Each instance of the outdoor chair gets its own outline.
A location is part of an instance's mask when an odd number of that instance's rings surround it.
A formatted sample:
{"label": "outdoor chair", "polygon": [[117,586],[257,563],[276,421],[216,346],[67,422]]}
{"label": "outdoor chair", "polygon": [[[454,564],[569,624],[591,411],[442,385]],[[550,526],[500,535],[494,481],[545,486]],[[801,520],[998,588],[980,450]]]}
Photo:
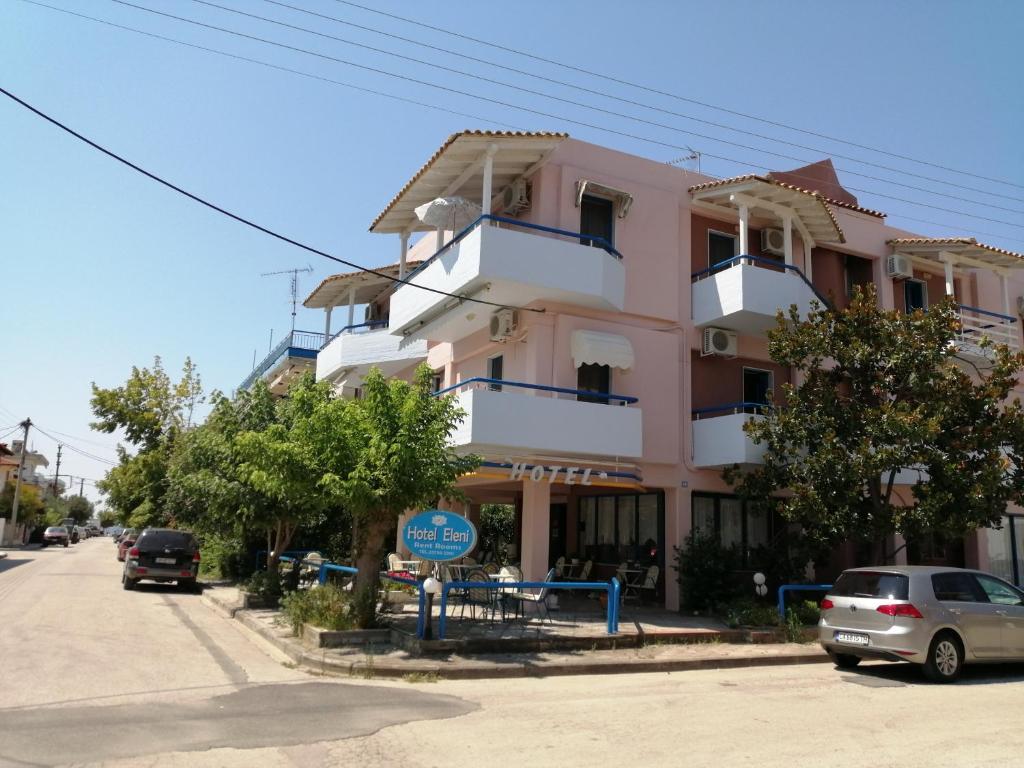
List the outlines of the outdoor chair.
{"label": "outdoor chair", "polygon": [[569,576],[568,580],[581,582],[589,580],[588,579],[593,566],[593,560],[588,559],[583,565],[579,573],[573,576]]}
{"label": "outdoor chair", "polygon": [[496,563],[492,562],[489,562],[484,564],[481,568],[488,576],[493,575],[499,573],[500,569]]}
{"label": "outdoor chair", "polygon": [[564,577],[565,561],[565,556],[559,556],[556,561],[554,566],[556,577],[560,579]]}
{"label": "outdoor chair", "polygon": [[[510,596],[516,605],[516,616],[521,609],[525,620],[526,616],[525,603],[531,603],[536,605],[538,614],[541,616],[542,621],[546,618],[548,623],[552,623],[547,603],[550,592],[550,587],[544,586],[538,593],[526,592],[513,592]],[[547,574],[544,580],[546,584],[554,581],[555,571],[552,567]]]}
{"label": "outdoor chair", "polygon": [[405,570],[400,557],[397,553],[392,552],[387,555],[387,572],[392,573],[399,573]]}
{"label": "outdoor chair", "polygon": [[300,567],[299,580],[301,584],[311,585],[318,582],[320,573],[321,564],[326,560],[321,553],[315,551],[306,554],[302,560]]}
{"label": "outdoor chair", "polygon": [[658,565],[653,565],[648,568],[643,580],[639,586],[640,595],[652,600],[656,597],[658,578],[660,573],[660,569]]}
{"label": "outdoor chair", "polygon": [[[485,617],[490,610],[491,619],[493,623],[496,604],[496,591],[489,588],[478,588],[470,587],[465,592],[461,608],[460,619],[464,618],[465,609],[468,604],[471,610],[471,619],[475,619],[476,608],[480,607]],[[482,569],[477,569],[469,572],[463,579],[463,581],[491,585],[491,580]]]}

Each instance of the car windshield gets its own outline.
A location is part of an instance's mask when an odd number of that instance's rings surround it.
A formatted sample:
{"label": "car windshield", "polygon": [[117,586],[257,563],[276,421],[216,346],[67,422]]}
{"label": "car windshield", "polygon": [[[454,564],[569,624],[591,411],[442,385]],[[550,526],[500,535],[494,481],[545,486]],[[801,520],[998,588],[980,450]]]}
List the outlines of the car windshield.
{"label": "car windshield", "polygon": [[158,530],[156,531],[147,531],[139,538],[137,543],[140,548],[163,549],[185,549],[190,547],[194,541],[192,535],[186,532]]}
{"label": "car windshield", "polygon": [[909,580],[906,575],[893,573],[858,571],[845,571],[840,576],[829,593],[836,596],[907,600],[909,591]]}

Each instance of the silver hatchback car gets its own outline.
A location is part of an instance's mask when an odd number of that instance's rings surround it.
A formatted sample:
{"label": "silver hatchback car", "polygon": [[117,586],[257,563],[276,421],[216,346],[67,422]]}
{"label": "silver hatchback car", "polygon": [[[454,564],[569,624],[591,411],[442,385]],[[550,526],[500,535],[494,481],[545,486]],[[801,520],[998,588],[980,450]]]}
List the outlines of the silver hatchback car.
{"label": "silver hatchback car", "polygon": [[958,678],[965,663],[1024,661],[1024,592],[989,573],[955,568],[923,566],[882,566],[844,570],[821,604],[818,640],[839,668],[853,668],[863,659],[901,660],[920,665],[928,678],[938,682],[952,682]]}

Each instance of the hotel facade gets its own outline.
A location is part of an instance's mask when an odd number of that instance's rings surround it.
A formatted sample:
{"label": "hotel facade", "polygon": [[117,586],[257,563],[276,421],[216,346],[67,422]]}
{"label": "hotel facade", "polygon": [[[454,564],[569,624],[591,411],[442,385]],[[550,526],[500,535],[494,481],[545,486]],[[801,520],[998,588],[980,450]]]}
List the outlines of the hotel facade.
{"label": "hotel facade", "polygon": [[[672,610],[679,606],[673,551],[696,528],[745,553],[785,539],[786,525],[748,510],[720,475],[723,467],[758,465],[763,451],[745,436],[743,423],[759,417],[769,392],[792,379],[792,372],[769,360],[766,335],[779,309],[795,304],[804,313],[817,301],[845,307],[854,286],[874,284],[883,307],[910,311],[951,294],[961,308],[960,356],[984,361],[980,334],[1019,350],[1018,298],[1024,293],[1024,256],[962,238],[928,238],[888,226],[883,213],[865,208],[842,187],[829,160],[790,171],[719,179],[573,139],[564,134],[467,131],[449,137],[371,223],[371,232],[394,235],[397,261],[378,272],[410,281],[406,286],[366,272],[329,276],[305,300],[305,307],[324,309],[323,344],[315,358],[316,374],[346,395],[359,396],[362,378],[375,365],[387,375],[407,378],[424,361],[434,370],[436,390],[454,395],[467,416],[453,436],[456,449],[483,457],[481,468],[458,483],[471,502],[452,506],[476,520],[482,503],[512,504],[516,510],[515,556],[528,579],[542,578],[558,556],[593,560],[595,578],[608,578],[624,560],[659,564],[658,600]],[[893,542],[898,560],[987,568],[1019,584],[1023,579],[1024,518],[1009,517],[1002,530],[981,530],[958,542]],[[448,223],[425,224],[415,210],[436,199],[458,197],[480,206],[455,207]],[[858,557],[852,544],[817,566],[816,579],[828,579]],[[896,495],[907,500],[917,472],[902,472]]]}

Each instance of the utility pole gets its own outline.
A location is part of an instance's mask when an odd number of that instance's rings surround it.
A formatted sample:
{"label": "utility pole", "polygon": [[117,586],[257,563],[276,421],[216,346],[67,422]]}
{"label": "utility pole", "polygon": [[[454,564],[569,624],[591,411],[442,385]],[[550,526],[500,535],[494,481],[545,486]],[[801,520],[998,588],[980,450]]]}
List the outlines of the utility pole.
{"label": "utility pole", "polygon": [[80,485],[79,496],[84,496],[84,477],[80,479]]}
{"label": "utility pole", "polygon": [[63,444],[58,443],[58,448],[55,473],[52,485],[52,490],[54,498],[58,498],[58,485],[59,473],[61,462]]}
{"label": "utility pole", "polygon": [[12,515],[11,522],[12,534],[16,530],[21,486],[25,460],[25,456],[28,449],[28,442],[29,430],[32,424],[31,419],[28,418],[20,424],[24,431],[21,455],[20,454],[14,497],[12,507]]}

